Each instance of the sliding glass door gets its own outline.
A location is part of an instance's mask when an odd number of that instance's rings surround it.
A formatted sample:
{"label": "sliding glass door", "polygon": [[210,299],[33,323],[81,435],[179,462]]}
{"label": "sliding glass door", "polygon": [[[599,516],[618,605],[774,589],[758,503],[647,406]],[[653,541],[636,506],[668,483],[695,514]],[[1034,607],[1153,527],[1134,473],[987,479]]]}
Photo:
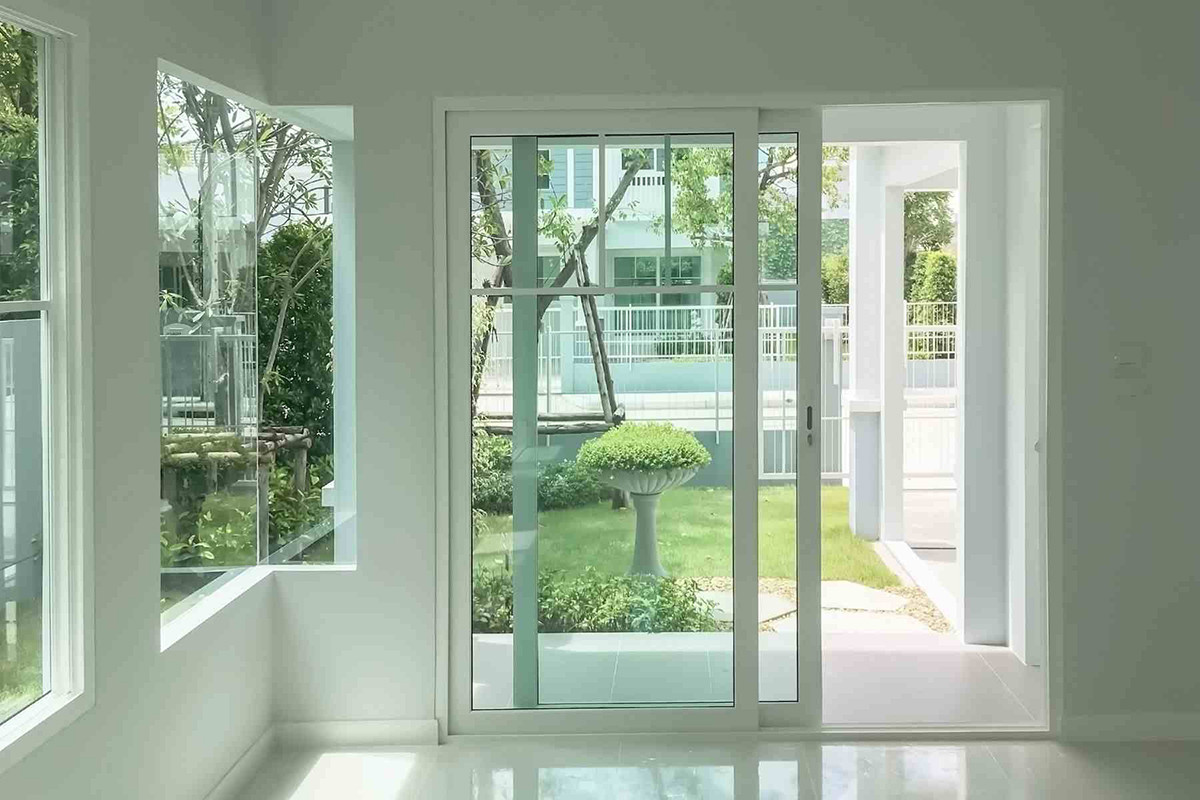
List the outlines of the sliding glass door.
{"label": "sliding glass door", "polygon": [[813,116],[771,117],[742,108],[667,112],[468,112],[447,114],[446,180],[448,337],[451,459],[449,701],[452,732],[729,729],[819,722],[819,533],[816,528],[819,425],[813,425],[819,285],[810,246],[819,211],[807,209],[810,172],[819,186],[820,137]]}

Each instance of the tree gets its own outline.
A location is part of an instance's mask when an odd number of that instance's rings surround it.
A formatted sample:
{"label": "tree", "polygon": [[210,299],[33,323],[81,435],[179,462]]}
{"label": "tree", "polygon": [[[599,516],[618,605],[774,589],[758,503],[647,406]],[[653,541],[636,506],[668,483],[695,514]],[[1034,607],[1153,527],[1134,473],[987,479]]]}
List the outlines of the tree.
{"label": "tree", "polygon": [[821,267],[822,299],[824,303],[837,304],[849,304],[849,256],[845,250],[822,254]]}
{"label": "tree", "polygon": [[914,284],[911,300],[919,302],[954,302],[957,298],[956,275],[956,260],[953,254],[943,251],[927,251],[917,254],[913,270]]}
{"label": "tree", "polygon": [[[718,248],[723,250],[729,269],[721,269],[725,280],[732,284],[733,267],[732,260],[733,185],[732,150],[727,147],[691,147],[674,150],[672,154],[672,181],[678,190],[672,206],[672,230],[686,235],[696,248]],[[766,230],[766,236],[760,236],[759,257],[760,274],[764,280],[794,280],[796,276],[796,209],[798,156],[795,146],[762,144],[758,157],[759,222]],[[828,207],[836,209],[845,199],[840,189],[849,159],[848,147],[825,146],[822,152],[822,192]],[[718,190],[714,193],[710,188],[713,179],[717,179]]]}
{"label": "tree", "polygon": [[327,251],[330,239],[327,225],[315,222],[291,222],[280,227],[259,247],[258,268],[258,360],[264,391],[260,394],[261,418],[277,425],[309,427],[313,435],[311,455],[318,457],[331,452],[333,432],[332,309],[332,264]]}
{"label": "tree", "polygon": [[905,278],[904,295],[907,300],[915,300],[913,293],[918,279],[914,269],[918,253],[943,250],[952,240],[955,234],[956,224],[950,202],[950,192],[945,191],[906,192],[904,203]]}
{"label": "tree", "polygon": [[[315,220],[323,197],[318,194],[331,184],[331,143],[293,124],[254,112],[218,94],[161,72],[158,79],[158,114],[160,169],[175,176],[185,201],[160,209],[160,218],[179,220],[174,232],[180,237],[197,237],[193,248],[178,247],[177,266],[183,277],[183,292],[163,291],[163,308],[190,309],[193,324],[215,315],[239,312],[254,314],[265,307],[270,313],[260,337],[259,420],[284,423],[303,406],[313,410],[331,405],[331,396],[316,394],[301,402],[296,396],[268,401],[268,395],[284,386],[320,388],[314,377],[279,372],[279,352],[290,348],[284,336],[314,326],[317,331],[331,325],[331,319],[304,320],[289,318],[288,314],[315,312],[312,285],[306,302],[294,303],[312,278],[325,273],[324,292],[330,292],[332,228]],[[240,240],[216,241],[215,215],[241,219],[243,228]],[[248,264],[256,253],[264,256],[255,285],[244,281],[231,268],[238,260],[238,249]],[[328,359],[312,360],[283,359],[288,368],[307,370],[315,363],[331,369]],[[277,246],[262,246],[286,228],[290,229]],[[183,173],[190,165],[197,169],[194,182]]]}
{"label": "tree", "polygon": [[[471,259],[491,266],[494,272],[484,285],[494,288],[513,287],[512,237],[503,216],[503,209],[511,205],[512,179],[511,164],[505,151],[481,148],[472,152]],[[599,229],[599,213],[580,225],[566,210],[566,198],[555,194],[538,213],[537,232],[555,241],[563,265],[549,284],[554,287],[565,287],[573,278],[579,286],[592,286],[586,254]],[[605,420],[612,421],[615,411],[615,394],[594,296],[586,295],[581,300]],[[471,413],[474,418],[493,331],[490,321],[503,297],[493,294],[473,306]],[[614,218],[635,175],[649,163],[650,150],[631,151],[622,175],[605,206],[605,219]],[[536,322],[538,326],[553,297],[538,297]],[[549,164],[539,158],[538,175],[549,174]]]}
{"label": "tree", "polygon": [[0,23],[0,171],[8,173],[0,188],[0,220],[10,233],[0,239],[0,300],[16,300],[36,298],[39,292],[39,236],[40,210],[38,146],[38,40],[33,34],[11,24]]}

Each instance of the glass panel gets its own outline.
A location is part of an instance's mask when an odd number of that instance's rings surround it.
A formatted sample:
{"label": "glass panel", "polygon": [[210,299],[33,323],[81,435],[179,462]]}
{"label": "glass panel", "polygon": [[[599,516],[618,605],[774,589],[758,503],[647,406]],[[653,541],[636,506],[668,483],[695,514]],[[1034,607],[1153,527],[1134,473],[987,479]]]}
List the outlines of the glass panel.
{"label": "glass panel", "polygon": [[797,453],[799,429],[797,387],[797,292],[781,290],[763,293],[759,311],[759,359],[760,478],[758,491],[759,533],[759,599],[760,633],[759,641],[760,701],[797,701],[797,623],[796,607],[797,585]]}
{"label": "glass panel", "polygon": [[[614,136],[606,138],[604,165],[606,205],[604,285],[627,287],[652,287],[660,285],[660,261],[666,253],[665,234],[666,189],[664,172],[660,168],[656,150],[665,152],[663,135],[649,135],[642,136]],[[641,304],[657,305],[657,299],[649,294]],[[635,301],[622,299],[618,296],[617,302],[624,305],[633,305]]]}
{"label": "glass panel", "polygon": [[470,284],[472,288],[512,286],[512,238],[513,212],[512,184],[513,180],[512,139],[508,137],[477,137],[472,140],[470,156],[471,271]]}
{"label": "glass panel", "polygon": [[162,380],[161,405],[161,603],[164,611],[206,586],[257,560],[265,550],[266,531],[257,510],[269,487],[257,455],[259,397],[256,268],[258,234],[256,125],[252,112],[218,95],[162,73],[159,77],[159,164],[160,300]]}
{"label": "glass panel", "polygon": [[797,134],[761,134],[758,155],[758,185],[759,277],[766,285],[759,295],[759,391],[760,449],[759,514],[760,636],[759,641],[760,701],[794,701],[798,699],[797,669],[798,625],[796,610],[797,584],[797,454],[799,429],[797,383],[797,291],[793,288],[797,275]]}
{"label": "glass panel", "polygon": [[[725,134],[698,136],[673,135],[669,137],[671,207],[670,220],[670,264],[689,264],[678,277],[687,277],[686,284],[731,285],[733,281],[732,243],[733,225],[733,136]],[[664,264],[663,274],[671,274],[675,267]],[[687,257],[689,262],[675,262],[675,257]]]}
{"label": "glass panel", "polygon": [[563,286],[594,285],[599,283],[597,252],[598,212],[598,160],[596,139],[587,137],[539,137],[536,145],[545,157],[539,160],[537,206],[538,233],[537,244],[539,286]]}
{"label": "glass panel", "polygon": [[0,22],[3,39],[0,49],[5,66],[0,72],[0,82],[3,86],[0,103],[5,118],[0,133],[0,300],[28,300],[41,298],[40,257],[39,122],[39,63],[40,37],[11,24]]}
{"label": "glass panel", "polygon": [[43,523],[43,470],[42,321],[38,312],[0,315],[0,626],[0,723],[49,690],[49,640],[44,638],[43,610],[46,604]]}
{"label": "glass panel", "polygon": [[797,205],[798,183],[797,159],[798,147],[796,134],[763,134],[760,138],[758,154],[759,194],[759,280],[764,283],[776,282],[793,283],[797,280],[796,258],[797,248]]}
{"label": "glass panel", "polygon": [[344,522],[350,502],[334,483],[334,301],[332,193],[332,147],[329,141],[281,120],[259,115],[258,128],[275,133],[262,137],[259,165],[281,161],[288,165],[277,182],[267,174],[259,175],[258,213],[265,225],[258,248],[257,359],[262,418],[259,432],[260,468],[258,479],[266,482],[266,502],[259,504],[266,528],[266,551],[271,562],[330,563],[337,560],[338,537],[351,535],[345,528],[334,530],[335,510]]}
{"label": "glass panel", "polygon": [[474,587],[473,604],[475,708],[526,707],[535,705],[724,704],[732,703],[732,352],[728,309],[711,308],[704,318],[647,303],[621,307],[610,297],[570,296],[505,300],[474,302],[474,328],[491,330],[483,364],[473,428]]}

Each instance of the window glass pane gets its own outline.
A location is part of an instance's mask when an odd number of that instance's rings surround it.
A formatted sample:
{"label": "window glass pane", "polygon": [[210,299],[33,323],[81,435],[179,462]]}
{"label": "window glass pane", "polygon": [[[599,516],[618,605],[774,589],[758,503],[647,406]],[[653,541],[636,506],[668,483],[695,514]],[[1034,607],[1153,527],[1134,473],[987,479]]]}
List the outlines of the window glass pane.
{"label": "window glass pane", "polygon": [[49,640],[43,637],[46,600],[43,518],[42,321],[38,312],[0,315],[0,566],[0,722],[49,691]]}
{"label": "window glass pane", "polygon": [[[653,299],[626,308],[603,296],[551,298],[541,311],[537,297],[474,299],[473,329],[491,331],[473,421],[473,620],[475,708],[503,708],[533,704],[566,706],[732,702],[732,358],[730,309],[709,306],[707,314],[657,307]],[[602,466],[605,448],[622,448],[607,438],[616,433],[630,438],[632,451],[643,452],[671,436],[671,453],[688,452],[693,462],[624,470]],[[541,628],[520,630],[523,620],[541,619]]]}
{"label": "window glass pane", "polygon": [[251,111],[214,93],[167,75],[159,74],[159,124],[160,340],[162,369],[161,522],[160,528],[161,602],[164,611],[209,584],[257,561],[265,548],[266,532],[260,529],[257,440],[259,409],[256,296],[256,262],[258,237],[256,121]]}
{"label": "window glass pane", "polygon": [[[656,151],[664,147],[664,135],[647,134],[639,136],[611,136],[606,138],[604,161],[606,206],[604,284],[614,286],[656,286],[658,282],[658,259],[665,255],[665,177],[655,170]],[[617,300],[624,305],[638,305],[634,300]],[[618,267],[618,259],[628,266]]]}
{"label": "window glass pane", "polygon": [[[50,690],[50,639],[45,635],[51,610],[43,526],[44,472],[42,315],[38,312],[0,313],[0,724]],[[41,299],[39,145],[41,135],[39,65],[42,37],[8,23],[0,23],[0,86],[0,218],[0,302]]]}
{"label": "window glass pane", "polygon": [[796,281],[797,233],[797,134],[761,134],[758,157],[759,183],[758,227],[759,231],[760,281],[780,283],[779,290],[759,292],[759,368],[760,476],[758,490],[760,601],[759,667],[760,675],[759,698],[763,701],[793,702],[798,699],[797,664],[798,647],[797,592],[797,453],[799,432],[797,381],[797,291],[786,286]]}
{"label": "window glass pane", "polygon": [[513,286],[512,255],[512,227],[514,223],[513,200],[513,156],[512,139],[508,137],[477,137],[472,140],[470,156],[471,238],[471,287],[488,287]]}
{"label": "window glass pane", "polygon": [[160,301],[162,363],[161,554],[163,611],[177,614],[176,603],[213,587],[241,568],[264,561],[327,562],[336,560],[335,506],[346,501],[333,482],[333,298],[332,155],[330,142],[287,122],[261,115],[194,84],[160,73],[158,88],[159,125]]}
{"label": "window glass pane", "polygon": [[4,66],[0,71],[0,81],[4,91],[0,93],[0,113],[4,117],[0,128],[0,300],[27,300],[41,298],[40,283],[39,99],[38,81],[40,37],[11,24],[0,22],[0,34],[4,35],[0,45]]}
{"label": "window glass pane", "polygon": [[732,135],[687,136],[672,135],[669,141],[671,205],[671,256],[689,256],[688,277],[699,277],[697,283],[730,285],[733,281],[732,243],[733,237],[733,152]]}
{"label": "window glass pane", "polygon": [[758,153],[759,193],[759,273],[761,282],[795,282],[797,277],[796,264],[797,242],[797,193],[798,187],[797,156],[798,149],[796,133],[786,134],[765,134],[760,137]]}
{"label": "window glass pane", "polygon": [[279,182],[272,181],[267,169],[259,175],[258,213],[265,223],[258,245],[257,275],[258,295],[257,311],[259,392],[262,399],[258,473],[261,523],[266,526],[266,552],[271,562],[330,563],[338,559],[338,537],[352,535],[348,529],[334,530],[335,510],[349,502],[334,480],[334,293],[332,195],[333,170],[331,142],[284,121],[259,115],[258,128],[273,133],[261,138],[259,164],[286,163]]}

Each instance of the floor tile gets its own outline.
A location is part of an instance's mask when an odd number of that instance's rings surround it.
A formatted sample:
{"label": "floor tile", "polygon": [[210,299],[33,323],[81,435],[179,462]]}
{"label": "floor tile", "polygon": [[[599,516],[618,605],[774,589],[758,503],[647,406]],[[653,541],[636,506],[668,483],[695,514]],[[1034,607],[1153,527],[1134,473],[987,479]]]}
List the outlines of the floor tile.
{"label": "floor tile", "polygon": [[1164,743],[1061,745],[1053,742],[885,743],[759,741],[752,736],[641,736],[459,737],[440,747],[274,753],[240,797],[248,800],[608,800],[884,800],[906,798],[934,800],[1195,800],[1200,779],[1200,743]]}
{"label": "floor tile", "polygon": [[879,654],[828,650],[824,653],[823,676],[823,719],[826,724],[861,725],[1033,725],[1037,722],[1014,697],[978,654],[971,652],[895,652],[882,659]]}

